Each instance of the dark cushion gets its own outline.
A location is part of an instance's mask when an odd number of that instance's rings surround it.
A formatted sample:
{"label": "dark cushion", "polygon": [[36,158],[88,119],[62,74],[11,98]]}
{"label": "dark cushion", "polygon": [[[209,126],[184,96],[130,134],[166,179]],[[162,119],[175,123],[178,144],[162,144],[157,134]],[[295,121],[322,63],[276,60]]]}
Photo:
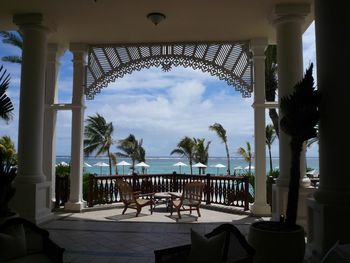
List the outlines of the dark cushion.
{"label": "dark cushion", "polygon": [[210,238],[207,238],[201,235],[192,229],[191,230],[191,248],[190,253],[187,259],[187,263],[223,263],[223,250],[225,242],[226,236],[225,232],[221,233]]}
{"label": "dark cushion", "polygon": [[26,242],[25,238],[25,234],[24,230],[23,225],[13,225],[15,226],[10,226],[8,227],[0,233],[0,251],[1,249],[0,258],[0,262],[1,262],[13,259],[24,256],[27,254]]}

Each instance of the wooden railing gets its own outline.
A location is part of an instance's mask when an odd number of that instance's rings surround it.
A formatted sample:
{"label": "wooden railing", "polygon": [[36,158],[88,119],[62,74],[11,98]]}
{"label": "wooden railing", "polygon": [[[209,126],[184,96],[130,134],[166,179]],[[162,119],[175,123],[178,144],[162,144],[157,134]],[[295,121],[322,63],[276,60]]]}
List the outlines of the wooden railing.
{"label": "wooden railing", "polygon": [[63,176],[61,175],[56,175],[55,180],[55,199],[56,199],[55,203],[55,207],[57,208],[65,204],[69,199],[69,189],[70,184],[69,179],[69,174],[67,174]]}
{"label": "wooden railing", "polygon": [[214,176],[209,174],[205,175],[197,175],[175,174],[163,174],[124,176],[104,176],[90,175],[89,180],[89,191],[88,206],[91,207],[97,204],[107,204],[120,202],[120,199],[116,185],[116,180],[121,178],[128,182],[132,186],[134,191],[140,191],[143,193],[170,192],[182,192],[185,184],[194,181],[200,181],[205,184],[205,188],[202,199],[207,204],[219,204],[229,206],[243,207],[245,211],[249,209],[248,196],[249,186],[248,177],[228,176]]}

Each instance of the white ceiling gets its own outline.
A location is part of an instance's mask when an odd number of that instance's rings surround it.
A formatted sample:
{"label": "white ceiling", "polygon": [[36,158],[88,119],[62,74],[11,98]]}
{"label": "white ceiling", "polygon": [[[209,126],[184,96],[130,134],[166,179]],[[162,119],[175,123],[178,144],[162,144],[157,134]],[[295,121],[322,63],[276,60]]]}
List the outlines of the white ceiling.
{"label": "white ceiling", "polygon": [[[39,0],[1,0],[0,9],[0,30],[6,30],[17,29],[12,22],[12,15],[20,13],[42,13],[46,19],[57,25],[57,31],[50,34],[50,42],[58,42],[64,44],[72,42],[79,42],[91,44],[102,43],[126,43],[192,41],[224,41],[247,40],[257,37],[268,36],[270,43],[274,43],[275,35],[274,28],[270,21],[273,8],[278,3],[310,3],[312,0],[96,0]],[[166,15],[166,19],[156,27],[145,16],[151,12],[161,12]],[[312,12],[307,18],[304,28],[306,29],[313,19]]]}

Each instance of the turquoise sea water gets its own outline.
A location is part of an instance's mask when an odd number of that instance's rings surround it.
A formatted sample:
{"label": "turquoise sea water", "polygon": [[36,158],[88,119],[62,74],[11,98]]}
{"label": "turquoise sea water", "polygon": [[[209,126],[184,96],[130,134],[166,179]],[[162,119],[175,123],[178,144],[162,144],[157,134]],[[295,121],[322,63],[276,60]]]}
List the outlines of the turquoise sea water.
{"label": "turquoise sea water", "polygon": [[[171,173],[175,171],[179,174],[179,168],[172,165],[178,162],[182,162],[188,164],[188,160],[184,158],[170,157],[150,157],[146,159],[146,163],[151,166],[147,170],[147,174],[164,174]],[[226,168],[219,168],[211,167],[219,163],[227,166],[227,159],[224,157],[210,157],[208,163],[208,168],[206,169],[206,173],[224,175],[222,174],[226,174]],[[100,174],[109,174],[109,167],[101,167],[93,166],[91,167],[85,167],[84,172]],[[245,167],[249,165],[245,162],[243,158],[231,158],[231,173],[233,172],[233,168],[238,166]],[[108,164],[108,159],[105,157],[85,157],[85,162],[91,165],[93,165],[98,162],[104,162]],[[315,157],[307,158],[307,167],[313,169],[319,169],[319,159]],[[68,156],[58,156],[56,159],[56,163],[59,163],[63,161],[69,163],[71,158]],[[273,168],[277,168],[279,164],[279,158],[272,158]],[[181,173],[190,173],[190,169],[188,165],[187,167],[181,167]],[[130,174],[130,166],[124,166],[124,174]],[[125,161],[131,164],[131,160],[126,158],[119,158],[117,162]],[[118,165],[118,173],[123,175],[123,167]],[[269,171],[269,159],[266,159],[266,170]],[[198,175],[198,168],[193,168],[193,173]],[[141,173],[141,168],[137,167],[135,172]],[[115,167],[112,167],[113,174],[115,174]],[[255,166],[254,162],[252,165]]]}

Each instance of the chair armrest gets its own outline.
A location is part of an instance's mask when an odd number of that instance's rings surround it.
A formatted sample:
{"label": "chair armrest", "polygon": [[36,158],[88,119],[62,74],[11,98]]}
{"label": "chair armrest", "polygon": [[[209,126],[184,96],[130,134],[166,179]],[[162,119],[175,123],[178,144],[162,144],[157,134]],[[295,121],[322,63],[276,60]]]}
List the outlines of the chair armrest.
{"label": "chair armrest", "polygon": [[186,262],[186,259],[191,249],[191,244],[187,244],[187,245],[178,246],[154,251],[155,257],[155,263],[169,263]]}
{"label": "chair armrest", "polygon": [[154,195],[154,193],[146,193],[144,194],[139,194],[138,197],[150,196],[152,198]]}

